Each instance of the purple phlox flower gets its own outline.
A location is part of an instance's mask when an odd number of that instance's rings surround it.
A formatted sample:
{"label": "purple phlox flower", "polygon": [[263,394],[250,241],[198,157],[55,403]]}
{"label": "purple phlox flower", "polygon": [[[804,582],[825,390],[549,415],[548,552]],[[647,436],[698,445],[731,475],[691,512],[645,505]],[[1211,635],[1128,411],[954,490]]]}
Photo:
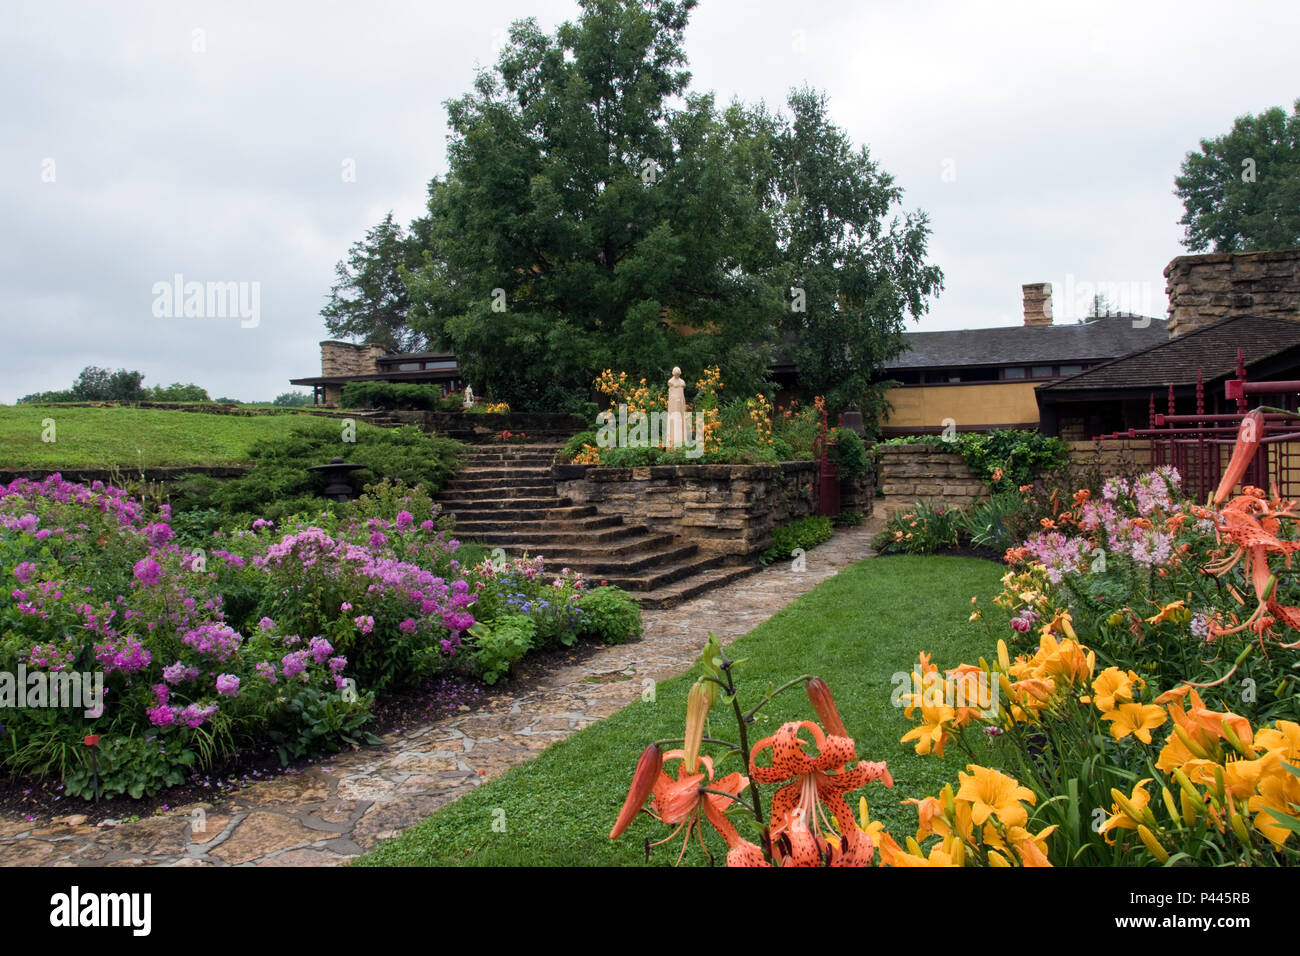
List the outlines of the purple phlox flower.
{"label": "purple phlox flower", "polygon": [[215,685],[217,692],[223,695],[233,697],[237,696],[240,686],[240,677],[228,674],[221,674],[216,677]]}
{"label": "purple phlox flower", "polygon": [[146,557],[137,562],[134,566],[134,576],[143,586],[152,586],[158,583],[162,576],[161,567],[151,558]]}

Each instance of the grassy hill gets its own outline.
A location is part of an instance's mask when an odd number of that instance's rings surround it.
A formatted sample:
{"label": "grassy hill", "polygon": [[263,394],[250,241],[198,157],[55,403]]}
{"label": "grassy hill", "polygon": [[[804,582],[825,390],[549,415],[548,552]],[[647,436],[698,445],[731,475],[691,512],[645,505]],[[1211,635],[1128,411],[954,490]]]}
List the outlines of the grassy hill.
{"label": "grassy hill", "polygon": [[[289,409],[280,414],[238,415],[124,407],[36,406],[0,406],[0,468],[129,468],[177,466],[216,466],[247,463],[249,447],[258,439],[286,435],[304,414]],[[53,441],[43,440],[47,420],[53,420]],[[372,427],[358,424],[358,429]]]}

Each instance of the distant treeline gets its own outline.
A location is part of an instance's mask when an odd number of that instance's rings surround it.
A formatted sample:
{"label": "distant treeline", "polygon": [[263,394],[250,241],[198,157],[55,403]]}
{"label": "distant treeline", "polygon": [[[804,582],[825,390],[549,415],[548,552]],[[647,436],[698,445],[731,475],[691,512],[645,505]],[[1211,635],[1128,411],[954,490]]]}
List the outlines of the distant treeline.
{"label": "distant treeline", "polygon": [[[80,373],[70,389],[33,393],[18,399],[19,404],[96,401],[141,402],[213,402],[227,404],[245,404],[238,400],[224,397],[212,399],[204,388],[195,384],[175,383],[150,387],[143,384],[145,376],[140,371],[120,369],[112,371],[94,366],[86,366]],[[305,392],[287,392],[279,395],[271,403],[276,406],[299,407],[311,404],[312,396]]]}

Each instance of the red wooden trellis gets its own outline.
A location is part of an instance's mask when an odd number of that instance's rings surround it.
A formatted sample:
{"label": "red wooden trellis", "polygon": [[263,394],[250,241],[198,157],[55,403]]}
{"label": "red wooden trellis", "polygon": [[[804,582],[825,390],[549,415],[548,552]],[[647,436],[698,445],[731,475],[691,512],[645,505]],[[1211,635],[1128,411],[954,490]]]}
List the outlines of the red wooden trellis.
{"label": "red wooden trellis", "polygon": [[[1150,394],[1148,410],[1149,427],[1102,435],[1102,439],[1144,439],[1150,442],[1152,467],[1171,465],[1182,475],[1184,491],[1193,499],[1203,499],[1217,487],[1249,404],[1247,396],[1269,397],[1255,404],[1295,410],[1300,389],[1300,380],[1248,382],[1242,350],[1238,349],[1236,378],[1225,383],[1225,398],[1236,403],[1235,413],[1206,414],[1203,376],[1198,370],[1195,414],[1176,414],[1173,384],[1168,386],[1167,413],[1156,413],[1155,394]],[[1261,452],[1257,453],[1241,483],[1267,488],[1275,487],[1284,498],[1300,497],[1300,421],[1278,413],[1266,413]]]}
{"label": "red wooden trellis", "polygon": [[818,476],[815,495],[818,515],[833,517],[840,513],[840,501],[838,471],[836,465],[829,457],[828,417],[824,406],[821,410],[822,422],[820,431],[814,442],[814,458],[818,463]]}

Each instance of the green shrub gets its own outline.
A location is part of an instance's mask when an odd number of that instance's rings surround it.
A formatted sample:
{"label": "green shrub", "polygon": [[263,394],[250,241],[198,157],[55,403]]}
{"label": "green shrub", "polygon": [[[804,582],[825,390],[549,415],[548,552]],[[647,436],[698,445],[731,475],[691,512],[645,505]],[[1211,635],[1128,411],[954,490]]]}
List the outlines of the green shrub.
{"label": "green shrub", "polygon": [[806,551],[831,538],[833,534],[833,527],[830,518],[822,516],[807,516],[773,530],[773,543],[760,557],[760,562],[765,564],[791,557],[796,548]]}
{"label": "green shrub", "polygon": [[1017,492],[1007,490],[995,495],[991,499],[975,503],[962,517],[962,530],[976,546],[1002,551],[1019,544],[1022,539],[1013,532],[1012,520],[1024,508],[1024,501]]}
{"label": "green shrub", "polygon": [[598,637],[608,644],[621,644],[638,637],[643,629],[640,606],[625,592],[615,587],[599,587],[584,594],[577,604],[582,614],[577,627],[581,634]]}
{"label": "green shrub", "polygon": [[135,799],[153,795],[166,788],[179,785],[191,774],[195,761],[195,752],[151,736],[147,739],[141,737],[107,738],[96,748],[94,764],[82,754],[80,765],[65,777],[66,794],[88,800],[128,795]]}
{"label": "green shrub", "polygon": [[320,511],[333,505],[321,496],[325,484],[320,472],[307,470],[312,466],[328,463],[332,457],[343,455],[349,461],[364,466],[349,477],[355,487],[373,484],[385,478],[412,486],[421,485],[432,494],[457,467],[464,445],[449,439],[429,436],[412,426],[394,429],[358,428],[354,443],[342,443],[339,423],[313,418],[296,425],[290,434],[257,442],[249,452],[254,463],[250,472],[238,478],[217,482],[188,479],[175,486],[173,502],[178,513],[213,508],[226,516],[223,527],[230,528],[258,517],[278,521],[290,515]]}
{"label": "green shrub", "polygon": [[829,451],[832,460],[836,462],[839,476],[851,478],[863,473],[868,467],[868,457],[866,448],[861,438],[851,429],[837,427],[829,431],[831,443]]}
{"label": "green shrub", "polygon": [[471,657],[476,675],[488,685],[492,685],[502,678],[508,676],[512,665],[522,659],[534,645],[536,623],[527,615],[509,615],[495,619],[491,623],[477,622],[468,632],[472,646]]}
{"label": "green shrub", "polygon": [[1055,472],[1065,468],[1069,461],[1069,446],[1061,439],[1045,436],[1036,431],[1018,430],[994,430],[983,433],[959,433],[946,440],[938,436],[903,436],[880,443],[885,446],[919,444],[932,445],[960,454],[973,473],[989,486],[1018,487],[1033,482],[1040,474]]}
{"label": "green shrub", "polygon": [[842,511],[831,520],[836,527],[855,527],[860,525],[864,519],[863,515],[859,512],[850,510]]}
{"label": "green shrub", "polygon": [[346,408],[368,408],[388,410],[435,410],[444,399],[440,389],[432,385],[372,381],[346,383],[342,388],[341,401]]}
{"label": "green shrub", "polygon": [[880,553],[931,554],[959,546],[966,518],[960,509],[939,505],[933,506],[926,502],[918,502],[911,510],[894,513],[889,519],[886,529],[877,536],[873,545]]}
{"label": "green shrub", "polygon": [[590,430],[578,433],[568,440],[561,451],[559,457],[562,462],[571,462],[575,456],[581,453],[585,445],[597,446],[597,437],[595,432]]}

